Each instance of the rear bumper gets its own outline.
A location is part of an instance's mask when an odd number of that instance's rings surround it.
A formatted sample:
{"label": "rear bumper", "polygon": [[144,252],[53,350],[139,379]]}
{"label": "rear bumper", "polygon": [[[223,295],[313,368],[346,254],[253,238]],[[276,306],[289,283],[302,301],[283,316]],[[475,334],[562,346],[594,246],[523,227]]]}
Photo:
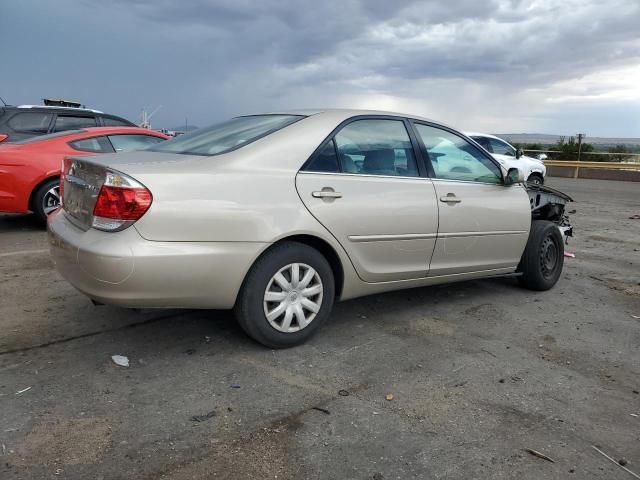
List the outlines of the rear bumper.
{"label": "rear bumper", "polygon": [[233,307],[244,277],[255,259],[269,245],[256,242],[156,242],[143,239],[134,227],[113,233],[94,230],[82,231],[70,222],[61,209],[50,216],[48,224],[49,241],[52,258],[60,274],[80,291],[98,302],[128,307],[147,308],[215,308],[224,309]]}

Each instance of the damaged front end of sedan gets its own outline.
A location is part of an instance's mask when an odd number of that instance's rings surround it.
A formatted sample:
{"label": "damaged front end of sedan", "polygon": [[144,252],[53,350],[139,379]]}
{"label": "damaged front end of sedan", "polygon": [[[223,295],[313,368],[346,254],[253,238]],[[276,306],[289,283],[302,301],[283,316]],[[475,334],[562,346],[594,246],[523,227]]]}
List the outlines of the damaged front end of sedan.
{"label": "damaged front end of sedan", "polygon": [[530,201],[532,220],[544,220],[551,221],[557,224],[563,236],[565,243],[568,243],[568,237],[573,237],[573,228],[570,223],[566,208],[567,202],[573,202],[572,198],[564,193],[544,185],[535,184],[526,182],[525,185]]}

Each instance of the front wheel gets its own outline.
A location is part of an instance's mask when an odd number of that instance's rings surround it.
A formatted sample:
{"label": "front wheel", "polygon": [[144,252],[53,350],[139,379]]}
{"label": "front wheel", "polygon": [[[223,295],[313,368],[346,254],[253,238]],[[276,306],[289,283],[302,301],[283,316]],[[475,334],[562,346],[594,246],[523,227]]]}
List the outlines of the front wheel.
{"label": "front wheel", "polygon": [[43,225],[45,225],[47,221],[48,215],[60,207],[59,180],[57,179],[52,179],[43,183],[35,192],[32,198],[32,203],[31,208],[38,220]]}
{"label": "front wheel", "polygon": [[247,275],[235,306],[234,313],[240,325],[247,334],[256,341],[271,348],[285,348],[295,346],[304,342],[316,332],[328,317],[333,306],[335,294],[334,276],[331,267],[322,254],[310,246],[295,242],[285,242],[270,249],[257,260]]}
{"label": "front wheel", "polygon": [[537,173],[533,173],[528,177],[527,182],[536,185],[542,185],[544,184],[544,180],[543,176]]}
{"label": "front wheel", "polygon": [[537,220],[532,222],[529,238],[518,269],[522,274],[518,279],[520,284],[529,289],[543,291],[552,288],[557,282],[562,272],[564,260],[564,245],[562,235],[557,225],[549,221]]}

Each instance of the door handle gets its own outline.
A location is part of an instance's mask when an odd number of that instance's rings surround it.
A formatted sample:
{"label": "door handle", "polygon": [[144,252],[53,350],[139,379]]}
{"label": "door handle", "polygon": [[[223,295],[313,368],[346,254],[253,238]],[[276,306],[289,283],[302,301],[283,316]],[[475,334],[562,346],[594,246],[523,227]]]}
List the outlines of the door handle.
{"label": "door handle", "polygon": [[460,203],[462,200],[458,198],[453,193],[449,193],[445,196],[441,196],[439,201],[446,203]]}
{"label": "door handle", "polygon": [[311,195],[315,198],[341,198],[342,196],[341,192],[336,192],[332,190],[324,190],[324,189],[320,191],[313,191]]}

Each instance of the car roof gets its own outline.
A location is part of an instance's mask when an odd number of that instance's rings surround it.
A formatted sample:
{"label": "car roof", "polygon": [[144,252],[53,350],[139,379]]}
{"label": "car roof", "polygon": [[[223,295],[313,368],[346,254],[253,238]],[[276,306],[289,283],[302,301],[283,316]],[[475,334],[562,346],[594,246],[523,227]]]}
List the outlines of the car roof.
{"label": "car roof", "polygon": [[106,127],[91,127],[83,128],[81,132],[87,132],[93,134],[115,134],[119,133],[121,134],[125,133],[134,134],[145,134],[155,136],[159,136],[168,137],[161,132],[154,130],[141,127],[125,126],[108,126]]}
{"label": "car roof", "polygon": [[93,109],[78,107],[52,106],[54,105],[20,105],[16,106],[8,106],[5,108],[28,109],[32,109],[55,110],[79,112],[89,112],[103,114],[105,113],[101,111]]}
{"label": "car roof", "polygon": [[166,139],[171,138],[160,132],[140,127],[124,127],[93,127],[56,132],[47,135],[33,136],[17,142],[4,143],[1,145],[18,146],[22,146],[37,145],[43,142],[52,142],[61,141],[66,142],[102,135],[133,134],[154,136]]}
{"label": "car roof", "polygon": [[466,131],[462,132],[469,137],[472,137],[477,136],[491,138],[503,141],[508,143],[508,141],[500,137],[490,134],[474,132],[470,132]]}
{"label": "car roof", "polygon": [[445,125],[442,122],[418,115],[390,111],[361,109],[339,108],[326,108],[324,109],[304,109],[282,110],[252,114],[255,115],[275,115],[279,114],[298,115],[302,115],[309,116],[325,114],[332,114],[342,116],[345,120],[351,117],[365,115],[394,116],[426,121],[441,125]]}

